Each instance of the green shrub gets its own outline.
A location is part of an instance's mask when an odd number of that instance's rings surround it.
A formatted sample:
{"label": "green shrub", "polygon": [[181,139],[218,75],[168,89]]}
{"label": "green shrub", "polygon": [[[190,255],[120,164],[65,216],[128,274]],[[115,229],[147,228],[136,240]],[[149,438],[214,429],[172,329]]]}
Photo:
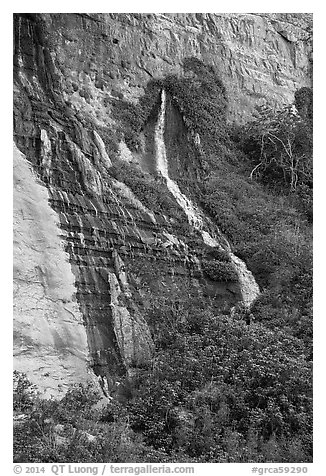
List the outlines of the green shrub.
{"label": "green shrub", "polygon": [[189,229],[187,218],[182,208],[177,203],[172,195],[168,190],[163,179],[157,178],[153,178],[150,174],[144,173],[135,165],[121,161],[116,161],[110,169],[111,175],[118,180],[125,183],[133,192],[140,201],[151,210],[164,215],[174,218],[176,225],[180,228],[181,232],[187,233]]}
{"label": "green shrub", "polygon": [[170,97],[181,113],[184,119],[186,127],[193,132],[199,134],[205,151],[218,153],[222,144],[225,142],[230,143],[225,125],[228,102],[225,88],[216,70],[211,66],[205,64],[197,58],[192,57],[185,59],[183,64],[184,72],[184,77],[172,76],[168,76],[161,81],[162,86],[166,90]]}
{"label": "green shrub", "polygon": [[205,274],[207,276],[212,280],[216,281],[229,282],[238,282],[238,277],[236,272],[231,264],[232,263],[223,262],[215,260],[209,261],[202,261],[202,267]]}
{"label": "green shrub", "polygon": [[[257,118],[244,126],[239,134],[241,146],[252,164],[251,177],[258,179],[271,188],[275,188],[284,192],[295,192],[298,186],[305,184],[312,187],[312,132],[311,111],[301,116],[294,112],[291,105],[276,111],[265,106],[257,109]],[[307,107],[302,105],[303,110]]]}
{"label": "green shrub", "polygon": [[212,248],[207,251],[206,255],[208,259],[214,259],[220,262],[224,262],[228,263],[231,261],[227,251],[217,248]]}
{"label": "green shrub", "polygon": [[308,87],[303,87],[295,91],[295,105],[301,117],[305,120],[309,121],[312,127],[313,113],[313,90]]}
{"label": "green shrub", "polygon": [[24,413],[24,412],[32,409],[35,398],[37,394],[37,387],[29,381],[25,373],[19,372],[15,370],[13,373],[13,410],[16,412]]}
{"label": "green shrub", "polygon": [[[142,438],[131,430],[129,423],[129,417],[125,409],[117,402],[111,402],[99,408],[94,408],[94,403],[98,401],[99,396],[96,390],[90,386],[76,385],[60,400],[41,400],[35,394],[32,398],[32,405],[19,406],[18,410],[24,409],[28,417],[14,425],[13,437],[14,461],[20,463],[53,463],[76,462],[83,463],[118,462],[162,462],[171,460],[171,456],[147,446],[143,443]],[[19,388],[27,391],[34,386],[26,378],[20,376]],[[94,436],[94,438],[89,439],[89,435]]]}
{"label": "green shrub", "polygon": [[112,115],[119,125],[119,128],[124,137],[126,143],[129,148],[134,151],[138,151],[140,144],[140,133],[153,112],[154,111],[158,112],[159,105],[160,81],[150,81],[146,88],[138,103],[132,103],[125,100],[121,97],[118,99],[114,98],[111,102]]}
{"label": "green shrub", "polygon": [[289,461],[290,455],[296,454],[297,461],[311,461],[312,422],[311,365],[305,360],[302,341],[290,337],[283,332],[272,332],[259,325],[247,326],[243,323],[220,316],[214,318],[203,311],[197,314],[198,321],[203,321],[205,325],[194,334],[187,332],[187,326],[180,325],[174,332],[174,339],[156,356],[154,369],[138,377],[134,399],[127,404],[133,430],[143,433],[146,443],[169,452],[181,446],[184,452],[197,460],[208,462]]}

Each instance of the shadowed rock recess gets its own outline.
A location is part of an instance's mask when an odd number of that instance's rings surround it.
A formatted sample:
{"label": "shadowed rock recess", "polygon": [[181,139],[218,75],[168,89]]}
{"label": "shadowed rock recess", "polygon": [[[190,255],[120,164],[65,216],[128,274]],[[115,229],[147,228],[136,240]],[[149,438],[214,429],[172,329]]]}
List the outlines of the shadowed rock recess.
{"label": "shadowed rock recess", "polygon": [[[285,14],[14,14],[14,27],[15,255],[15,368],[24,372],[45,391],[55,395],[73,381],[85,381],[93,371],[109,391],[115,380],[151,365],[154,349],[150,317],[154,308],[173,304],[175,309],[192,302],[200,302],[215,312],[227,314],[239,300],[249,306],[259,293],[259,288],[247,267],[233,252],[227,240],[201,210],[195,198],[179,187],[180,178],[196,176],[200,168],[200,138],[191,136],[180,113],[165,92],[159,91],[139,132],[134,150],[128,141],[129,128],[122,129],[128,113],[131,121],[138,121],[132,115],[149,82],[173,74],[183,75],[182,65],[185,58],[194,57],[217,67],[229,98],[228,119],[240,122],[250,117],[255,105],[267,103],[278,105],[292,102],[295,89],[311,85],[311,38],[309,16]],[[229,280],[211,280],[203,270],[203,263],[210,259],[212,248],[224,253],[233,272]],[[139,176],[157,193],[160,206],[132,190],[129,184]]]}

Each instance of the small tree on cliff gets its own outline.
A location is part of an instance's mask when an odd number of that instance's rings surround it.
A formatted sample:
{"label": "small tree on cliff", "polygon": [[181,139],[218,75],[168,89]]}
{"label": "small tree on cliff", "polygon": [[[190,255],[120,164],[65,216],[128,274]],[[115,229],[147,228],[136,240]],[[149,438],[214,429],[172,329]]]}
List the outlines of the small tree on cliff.
{"label": "small tree on cliff", "polygon": [[197,133],[204,145],[206,151],[215,152],[219,143],[227,141],[228,137],[225,126],[228,106],[228,100],[225,86],[221,80],[218,73],[213,66],[205,64],[197,58],[193,57],[189,57],[184,60],[183,65],[183,76],[168,76],[162,81],[162,85],[166,90],[182,114],[186,125],[192,131]]}
{"label": "small tree on cliff", "polygon": [[297,109],[300,116],[305,120],[310,123],[312,129],[313,111],[313,94],[312,89],[307,87],[303,87],[295,92],[295,105]]}
{"label": "small tree on cliff", "polygon": [[250,178],[258,177],[262,180],[277,185],[284,184],[292,193],[301,185],[312,186],[312,113],[311,96],[305,91],[299,90],[296,94],[296,105],[287,106],[277,111],[265,106],[257,108],[256,119],[245,127],[243,134],[244,139],[242,145],[246,153],[251,157],[254,166],[251,171]]}

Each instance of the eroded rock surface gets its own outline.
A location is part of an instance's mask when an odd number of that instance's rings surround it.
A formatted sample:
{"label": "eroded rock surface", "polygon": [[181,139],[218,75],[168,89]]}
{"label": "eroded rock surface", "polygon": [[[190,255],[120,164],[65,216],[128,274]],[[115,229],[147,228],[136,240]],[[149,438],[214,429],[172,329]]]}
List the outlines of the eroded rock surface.
{"label": "eroded rock surface", "polygon": [[59,220],[57,215],[48,204],[48,193],[46,188],[38,183],[27,161],[15,146],[14,151],[14,358],[14,368],[25,373],[47,395],[56,395],[68,388],[69,384],[87,381],[89,368],[88,361],[89,352],[83,318],[76,299],[75,279],[69,261],[69,257],[64,250],[58,225]]}
{"label": "eroded rock surface", "polygon": [[[149,81],[173,73],[181,74],[184,59],[193,55],[217,67],[229,93],[230,99],[229,119],[241,120],[250,115],[255,105],[267,101],[277,104],[292,101],[294,90],[310,83],[311,40],[309,15],[295,16],[211,14],[16,14],[15,19],[14,96],[14,128],[16,145],[26,156],[39,180],[37,185],[29,168],[17,152],[18,170],[24,171],[22,179],[16,172],[15,252],[16,274],[15,315],[17,335],[15,342],[18,370],[33,370],[33,380],[52,389],[60,382],[65,385],[86,375],[86,357],[97,376],[109,380],[150,364],[153,351],[151,317],[155,306],[165,312],[166,303],[172,303],[173,314],[193,301],[226,313],[241,297],[240,283],[212,281],[203,275],[201,264],[210,250],[202,235],[190,226],[182,207],[174,214],[141,201],[124,182],[113,176],[112,169],[122,163],[138,164],[152,187],[164,190],[164,199],[174,200],[157,168],[154,136],[160,109],[159,103],[141,133],[137,152],[128,149],[112,107],[124,101],[135,104]],[[187,131],[180,116],[168,101],[164,136],[168,147],[169,174],[174,180],[187,174],[195,174],[199,166],[198,155],[188,143],[179,151],[178,141],[187,142]],[[214,232],[222,248],[226,245],[215,228]],[[200,149],[200,137],[194,136],[193,143]],[[215,226],[206,222],[208,232]],[[22,221],[22,209],[28,218]],[[21,196],[21,186],[27,192]]]}
{"label": "eroded rock surface", "polygon": [[[63,98],[70,101],[75,108],[84,112],[94,114],[99,124],[104,125],[107,120],[106,98],[122,94],[129,101],[139,97],[147,82],[151,79],[174,73],[182,74],[182,63],[185,58],[194,56],[216,66],[227,89],[230,100],[229,116],[238,120],[248,117],[257,103],[281,104],[291,102],[295,90],[303,86],[311,86],[312,50],[311,28],[313,16],[306,14],[201,14],[42,14],[43,30],[50,39],[52,57],[57,67],[58,81],[63,85]],[[21,20],[21,31],[24,31],[24,20]]]}

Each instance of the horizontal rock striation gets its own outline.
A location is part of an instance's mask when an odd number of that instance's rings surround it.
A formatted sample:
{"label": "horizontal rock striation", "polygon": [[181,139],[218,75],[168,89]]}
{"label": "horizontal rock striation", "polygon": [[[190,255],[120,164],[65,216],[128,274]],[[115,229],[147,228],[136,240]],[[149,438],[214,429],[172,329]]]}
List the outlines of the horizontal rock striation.
{"label": "horizontal rock striation", "polygon": [[83,317],[76,298],[76,289],[75,278],[72,272],[68,254],[64,251],[60,237],[59,218],[48,203],[48,190],[38,182],[29,165],[21,153],[14,147],[14,154],[14,310],[14,369],[25,372],[46,396],[57,395],[67,389],[70,384],[87,381],[89,377],[89,351]]}
{"label": "horizontal rock striation", "polygon": [[[231,102],[229,118],[243,119],[260,100],[278,103],[291,101],[295,88],[310,84],[309,68],[310,61],[309,18],[304,16],[294,24],[289,17],[276,18],[267,15],[159,14],[15,14],[14,95],[14,126],[15,142],[32,166],[40,182],[47,187],[50,207],[57,215],[61,241],[68,256],[73,275],[80,336],[86,330],[87,339],[74,336],[71,343],[86,352],[88,346],[90,363],[95,373],[109,381],[112,375],[121,376],[133,368],[149,365],[153,351],[151,316],[154,308],[161,307],[164,311],[167,302],[176,308],[198,302],[225,312],[241,298],[239,283],[215,281],[204,275],[201,264],[209,252],[199,233],[190,227],[181,208],[177,214],[152,208],[133,193],[127,184],[113,177],[112,166],[119,168],[119,164],[133,162],[140,164],[146,176],[158,188],[166,186],[155,170],[154,145],[154,125],[159,113],[159,103],[140,139],[143,143],[138,153],[132,153],[125,144],[112,107],[121,100],[136,103],[150,79],[181,72],[184,57],[196,56],[217,67],[230,93]],[[181,176],[184,169],[195,175],[198,165],[191,155],[180,154],[171,168],[171,174]],[[34,330],[38,325],[33,313],[24,311],[24,326],[19,316],[17,323],[18,332],[22,339],[32,338],[26,328],[29,319]],[[186,140],[186,133],[180,125],[180,136],[166,128],[176,151],[178,140]],[[170,106],[167,113],[170,123],[182,124]],[[38,332],[39,345],[43,348],[42,333],[40,325]],[[58,232],[51,228],[46,239],[50,240]],[[60,327],[61,315],[55,314],[55,325]],[[18,304],[22,298],[21,289],[17,288]],[[23,359],[19,357],[20,369],[26,368]],[[61,281],[56,292],[60,293],[65,283]],[[35,258],[32,254],[29,259],[30,266]],[[35,374],[42,375],[41,365]]]}

